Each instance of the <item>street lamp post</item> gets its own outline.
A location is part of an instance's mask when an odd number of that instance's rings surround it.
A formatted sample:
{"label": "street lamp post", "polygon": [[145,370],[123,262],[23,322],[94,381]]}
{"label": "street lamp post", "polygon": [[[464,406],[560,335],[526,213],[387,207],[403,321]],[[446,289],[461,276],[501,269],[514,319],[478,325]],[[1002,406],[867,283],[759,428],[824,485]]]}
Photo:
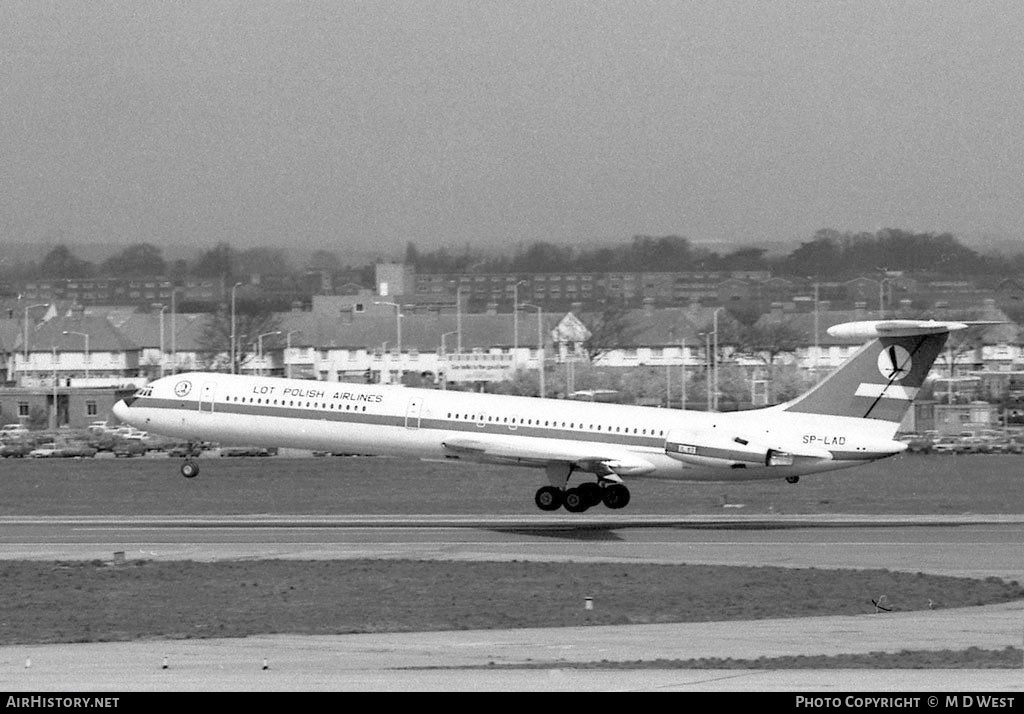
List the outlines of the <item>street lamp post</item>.
{"label": "street lamp post", "polygon": [[713,313],[713,326],[714,346],[713,359],[713,407],[716,412],[718,409],[718,374],[719,370],[718,357],[718,348],[719,344],[718,335],[718,313],[725,307],[717,307]]}
{"label": "street lamp post", "polygon": [[164,317],[164,312],[168,306],[164,305],[160,305],[159,322],[159,328],[160,332],[159,341],[160,356],[159,361],[159,372],[161,377],[163,377],[165,373],[165,340]]}
{"label": "street lamp post", "polygon": [[544,352],[542,309],[540,306],[528,303],[523,303],[523,307],[529,307],[537,310],[537,318],[538,324],[537,328],[538,354],[539,383],[540,397],[545,397],[545,373],[544,369],[545,365]]}
{"label": "street lamp post", "polygon": [[51,430],[56,430],[58,423],[58,388],[57,365],[57,350],[55,342],[52,346],[52,367],[53,371],[52,382],[52,397],[53,405],[51,423]]}
{"label": "street lamp post", "polygon": [[[286,355],[290,355],[291,345],[291,338],[292,334],[302,333],[302,330],[291,330],[286,333]],[[292,376],[291,362],[287,360],[286,356],[286,376],[290,379]]]}
{"label": "street lamp post", "polygon": [[177,364],[176,357],[176,288],[172,282],[171,295],[171,350],[172,364],[171,366],[172,374],[176,373]]}
{"label": "street lamp post", "polygon": [[684,337],[680,341],[681,365],[681,409],[686,410],[687,390],[686,382],[687,378],[686,369],[686,342]]}
{"label": "street lamp post", "polygon": [[462,326],[461,295],[463,287],[459,286],[456,291],[456,307],[457,329],[457,353],[461,354],[463,349],[462,334]]}
{"label": "street lamp post", "polygon": [[891,295],[891,278],[883,278],[878,280],[879,288],[879,319],[884,319],[885,314],[884,305],[885,287],[886,283],[890,283],[890,297]]}
{"label": "street lamp post", "polygon": [[402,316],[401,312],[401,305],[393,302],[375,301],[373,304],[394,306],[396,314],[397,351],[401,359],[402,343],[401,320]]}
{"label": "street lamp post", "polygon": [[401,311],[401,305],[397,303],[384,301],[375,301],[374,304],[385,305],[389,305],[395,308],[396,320],[397,348],[399,380],[401,381],[402,377],[402,341],[401,320],[402,316]]}
{"label": "street lamp post", "polygon": [[231,323],[230,327],[231,335],[230,357],[231,361],[231,374],[236,374],[236,289],[243,284],[239,281],[231,287]]}
{"label": "street lamp post", "polygon": [[87,333],[74,331],[64,330],[63,335],[75,334],[84,337],[85,355],[85,376],[88,381],[89,375],[89,336]]}
{"label": "street lamp post", "polygon": [[23,347],[24,361],[23,371],[27,368],[29,348],[29,332],[28,330],[29,318],[28,314],[31,309],[38,307],[48,307],[49,303],[42,303],[27,306],[25,309],[25,315],[23,329],[24,329],[23,340]]}
{"label": "street lamp post", "polygon": [[446,389],[448,361],[445,345],[445,341],[447,336],[455,334],[458,335],[458,330],[443,333],[441,336],[441,356],[442,368],[446,371],[442,373],[441,384],[442,391]]}
{"label": "street lamp post", "polygon": [[706,411],[712,411],[712,386],[711,363],[711,333],[704,333],[705,341],[705,371],[706,393]]}
{"label": "street lamp post", "polygon": [[518,296],[518,289],[519,285],[525,284],[527,280],[519,280],[513,287],[514,298],[513,311],[513,365],[516,366],[518,359],[518,313],[519,309]]}
{"label": "street lamp post", "polygon": [[814,355],[813,370],[815,383],[818,381],[819,369],[820,350],[819,327],[820,323],[819,310],[819,283],[815,282],[814,286],[814,346],[815,350]]}
{"label": "street lamp post", "polygon": [[273,335],[277,335],[282,334],[280,330],[259,334],[258,337],[258,353],[260,366],[259,371],[260,375],[264,374],[264,364],[263,360],[264,356],[263,351],[263,337]]}

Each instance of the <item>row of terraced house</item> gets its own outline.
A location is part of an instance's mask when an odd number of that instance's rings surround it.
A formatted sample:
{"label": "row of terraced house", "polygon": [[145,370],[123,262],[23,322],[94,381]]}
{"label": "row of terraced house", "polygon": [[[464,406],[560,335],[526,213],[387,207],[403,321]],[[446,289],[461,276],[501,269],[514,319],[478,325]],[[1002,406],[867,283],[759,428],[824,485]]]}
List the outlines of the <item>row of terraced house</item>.
{"label": "row of terraced house", "polygon": [[[518,299],[554,310],[568,310],[577,303],[588,309],[608,303],[638,306],[650,301],[659,306],[745,306],[766,311],[772,303],[808,303],[816,300],[851,309],[859,301],[875,309],[894,310],[907,302],[919,310],[935,306],[960,307],[979,304],[986,296],[1010,300],[1024,299],[1024,284],[1007,278],[994,285],[893,272],[838,281],[818,281],[776,276],[763,270],[695,271],[635,271],[516,273],[417,273],[413,267],[402,263],[375,264],[375,285],[364,287],[354,280],[354,271],[308,271],[301,276],[251,275],[244,279],[244,291],[254,297],[267,298],[279,297],[308,306],[314,295],[355,295],[364,290],[409,297],[421,302],[447,303],[459,295],[473,311],[482,311],[493,305],[505,310]],[[0,288],[31,303],[69,302],[87,306],[114,305],[147,306],[172,302],[217,304],[227,300],[235,281],[226,279],[115,278],[26,280]]]}
{"label": "row of terraced house", "polygon": [[[593,316],[580,303],[567,311],[547,309],[515,291],[516,311],[500,309],[495,300],[483,311],[471,311],[468,296],[457,290],[455,300],[423,300],[398,292],[395,284],[357,294],[315,296],[309,308],[276,313],[273,329],[262,335],[240,335],[241,372],[333,381],[415,382],[432,386],[482,388],[510,380],[517,371],[549,376],[585,361]],[[204,339],[204,326],[212,317],[205,313],[176,313],[163,304],[147,310],[62,303],[32,303],[25,299],[6,302],[0,324],[0,370],[7,384],[0,395],[0,421],[24,421],[36,408],[51,414],[53,423],[79,425],[105,416],[116,398],[166,374],[197,369],[230,370],[227,350],[212,350]],[[753,380],[766,362],[763,356],[742,354],[710,328],[720,324],[723,337],[729,314],[722,306],[659,307],[651,300],[622,314],[629,331],[603,345],[594,363],[606,369],[673,370],[681,381],[727,364],[746,366]],[[978,421],[978,406],[994,396],[1024,398],[1024,354],[1020,329],[1010,321],[985,329],[971,349],[941,356],[934,369],[945,407],[975,404],[968,418],[956,417],[959,422]],[[783,321],[805,336],[805,342],[778,359],[818,374],[836,367],[860,345],[828,336],[829,325],[859,319],[921,315],[908,304],[879,311],[862,301],[849,310],[834,310],[828,301],[776,303],[761,319]],[[1005,320],[989,297],[973,307],[973,318]],[[990,423],[998,417],[992,409],[982,418]]]}

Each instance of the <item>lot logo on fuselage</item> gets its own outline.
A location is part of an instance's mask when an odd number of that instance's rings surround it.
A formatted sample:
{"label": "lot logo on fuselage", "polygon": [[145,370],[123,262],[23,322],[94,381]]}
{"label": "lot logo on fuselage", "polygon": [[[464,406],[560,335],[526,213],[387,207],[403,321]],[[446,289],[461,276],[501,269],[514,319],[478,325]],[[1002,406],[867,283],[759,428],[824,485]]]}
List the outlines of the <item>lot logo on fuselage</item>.
{"label": "lot logo on fuselage", "polygon": [[877,363],[879,370],[883,377],[891,382],[899,381],[903,379],[910,373],[912,362],[909,352],[900,345],[890,345],[880,352]]}
{"label": "lot logo on fuselage", "polygon": [[190,392],[192,387],[191,383],[187,380],[182,380],[175,385],[174,390],[174,394],[179,398],[187,396]]}

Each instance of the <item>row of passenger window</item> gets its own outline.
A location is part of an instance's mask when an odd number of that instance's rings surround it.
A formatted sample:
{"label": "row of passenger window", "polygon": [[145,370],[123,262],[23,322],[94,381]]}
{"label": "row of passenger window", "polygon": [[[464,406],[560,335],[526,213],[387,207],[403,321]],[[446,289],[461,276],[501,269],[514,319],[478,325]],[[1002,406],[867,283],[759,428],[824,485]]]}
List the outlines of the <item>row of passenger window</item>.
{"label": "row of passenger window", "polygon": [[308,408],[339,411],[360,411],[364,412],[367,410],[365,405],[358,405],[344,404],[344,410],[341,404],[330,403],[326,403],[277,399],[230,396],[225,397],[225,402],[234,403],[248,403],[304,408]]}
{"label": "row of passenger window", "polygon": [[590,424],[552,420],[526,419],[515,417],[501,417],[481,415],[469,414],[449,413],[447,418],[455,420],[462,420],[480,423],[493,423],[506,424],[510,426],[538,426],[596,431],[663,437],[665,431],[652,429],[632,427],[632,432],[629,427],[595,424]]}

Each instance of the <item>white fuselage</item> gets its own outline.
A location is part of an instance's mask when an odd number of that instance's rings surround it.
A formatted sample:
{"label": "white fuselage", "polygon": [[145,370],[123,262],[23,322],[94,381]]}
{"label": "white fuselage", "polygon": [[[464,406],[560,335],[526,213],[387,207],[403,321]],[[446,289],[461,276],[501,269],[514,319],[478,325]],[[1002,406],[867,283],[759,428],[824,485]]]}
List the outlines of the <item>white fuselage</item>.
{"label": "white fuselage", "polygon": [[[778,407],[731,413],[709,413],[623,405],[362,384],[339,383],[190,372],[157,380],[134,398],[115,405],[116,416],[139,429],[192,441],[212,441],[224,444],[288,447],[359,454],[476,461],[540,467],[554,462],[610,464],[614,473],[686,480],[741,480],[788,477],[858,465],[899,452],[904,446],[893,440],[893,424],[866,419],[787,412]],[[765,450],[796,456],[787,462],[769,466],[764,459]]]}

